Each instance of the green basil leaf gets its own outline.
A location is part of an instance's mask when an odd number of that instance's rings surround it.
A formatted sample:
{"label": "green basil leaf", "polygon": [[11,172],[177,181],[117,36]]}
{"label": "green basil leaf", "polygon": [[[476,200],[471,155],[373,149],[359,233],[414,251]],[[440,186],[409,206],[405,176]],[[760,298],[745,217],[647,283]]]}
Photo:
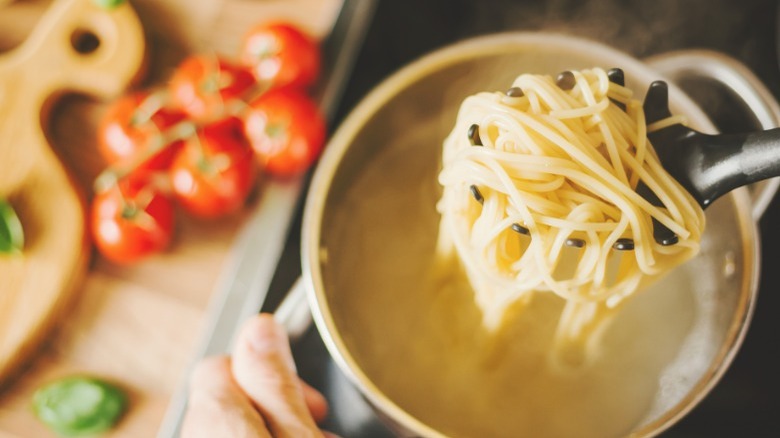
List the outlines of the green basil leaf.
{"label": "green basil leaf", "polygon": [[91,377],[74,376],[64,378],[49,384],[37,390],[33,397],[33,407],[38,418],[60,435],[73,437],[99,434],[112,428],[124,412],[127,404],[127,398],[123,391],[110,383]]}
{"label": "green basil leaf", "polygon": [[5,253],[16,253],[22,251],[24,244],[24,235],[21,223],[16,213],[11,205],[6,201],[0,198],[0,254]]}
{"label": "green basil leaf", "polygon": [[102,8],[110,10],[115,8],[124,3],[125,3],[126,0],[93,0],[93,3]]}

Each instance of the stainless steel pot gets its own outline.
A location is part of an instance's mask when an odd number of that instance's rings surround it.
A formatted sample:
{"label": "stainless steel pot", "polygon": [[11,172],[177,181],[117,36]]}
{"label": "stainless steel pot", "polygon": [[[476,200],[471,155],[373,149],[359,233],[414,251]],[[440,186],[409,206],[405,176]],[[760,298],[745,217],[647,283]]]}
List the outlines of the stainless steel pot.
{"label": "stainless steel pot", "polygon": [[[373,372],[379,366],[404,368],[421,351],[412,349],[391,360],[380,356],[382,345],[403,343],[398,338],[436,327],[424,324],[430,307],[417,308],[408,284],[425,280],[413,261],[432,257],[431,238],[437,234],[434,206],[438,195],[435,182],[442,140],[452,127],[461,99],[480,90],[504,90],[517,74],[525,72],[554,74],[563,70],[593,67],[620,67],[625,71],[627,84],[640,96],[653,80],[692,74],[710,76],[739,91],[766,129],[777,125],[780,118],[777,104],[751,73],[727,57],[709,52],[672,53],[643,62],[598,43],[562,35],[538,33],[510,33],[472,39],[447,47],[416,61],[383,82],[356,107],[333,136],[315,174],[305,207],[302,250],[303,276],[315,322],[329,350],[344,374],[401,435],[434,437],[460,433],[430,426],[406,410],[397,389]],[[681,290],[696,307],[685,339],[679,339],[678,350],[667,366],[660,370],[655,395],[643,418],[631,428],[631,436],[654,436],[669,427],[694,407],[718,381],[736,353],[748,327],[756,297],[759,262],[757,220],[778,186],[774,180],[725,196],[706,211],[708,223],[701,254],[679,270],[691,281]],[[714,133],[714,128],[702,111],[681,91],[672,85],[670,95],[672,111],[687,116],[692,127]],[[397,267],[387,263],[380,269],[373,265],[385,249],[373,240],[375,236],[392,235],[380,243],[389,251],[406,255]],[[397,296],[370,300],[373,285],[397,282]],[[362,293],[348,292],[344,285],[367,272],[382,272],[375,278],[362,279]],[[407,306],[404,312],[393,310],[400,302]],[[365,221],[366,212],[374,211],[371,221]]]}

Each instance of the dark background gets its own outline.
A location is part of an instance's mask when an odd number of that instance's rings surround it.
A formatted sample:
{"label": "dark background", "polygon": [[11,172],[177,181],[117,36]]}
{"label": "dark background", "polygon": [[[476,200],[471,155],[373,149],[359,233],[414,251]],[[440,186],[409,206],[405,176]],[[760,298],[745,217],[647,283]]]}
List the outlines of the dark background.
{"label": "dark background", "polygon": [[[780,97],[780,79],[777,50],[778,4],[774,1],[760,0],[676,1],[558,0],[538,1],[414,0],[382,0],[379,5],[340,108],[337,120],[343,118],[369,90],[397,69],[428,52],[467,37],[508,30],[544,30],[579,35],[607,43],[639,58],[680,48],[706,48],[724,52],[746,63],[768,86],[776,97]],[[722,380],[702,403],[679,423],[662,436],[666,438],[717,437],[780,437],[780,380],[775,376],[780,368],[780,300],[777,295],[780,282],[780,270],[776,266],[780,253],[780,234],[776,226],[780,218],[780,201],[775,200],[761,220],[763,266],[758,302],[750,330],[738,355]],[[688,91],[711,113],[714,122],[725,132],[751,129],[750,120],[740,114],[740,110],[728,97],[705,91],[693,84]],[[322,387],[314,365],[304,365],[300,373]],[[297,248],[297,236],[294,232],[288,248]],[[375,431],[364,436],[377,436],[381,432]],[[324,349],[315,354],[325,356]]]}

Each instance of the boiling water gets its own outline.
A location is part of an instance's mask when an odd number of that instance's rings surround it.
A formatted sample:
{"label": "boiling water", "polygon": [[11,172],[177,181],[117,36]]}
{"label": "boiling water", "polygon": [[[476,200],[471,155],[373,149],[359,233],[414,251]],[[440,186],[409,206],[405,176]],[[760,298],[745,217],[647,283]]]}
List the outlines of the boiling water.
{"label": "boiling water", "polygon": [[436,170],[426,163],[436,162],[437,150],[410,135],[398,146],[377,157],[346,192],[333,218],[328,221],[323,254],[334,263],[325,262],[324,278],[334,319],[346,345],[360,368],[388,398],[413,416],[442,433],[455,437],[599,437],[624,436],[680,399],[709,363],[690,359],[713,355],[697,350],[693,357],[685,350],[710,345],[707,336],[711,319],[692,283],[692,274],[683,266],[629,302],[605,332],[596,359],[586,367],[567,371],[551,365],[549,352],[563,301],[551,294],[537,294],[530,306],[512,314],[511,321],[498,333],[485,332],[468,282],[456,261],[433,260],[439,218],[435,208],[439,193],[435,178]]}

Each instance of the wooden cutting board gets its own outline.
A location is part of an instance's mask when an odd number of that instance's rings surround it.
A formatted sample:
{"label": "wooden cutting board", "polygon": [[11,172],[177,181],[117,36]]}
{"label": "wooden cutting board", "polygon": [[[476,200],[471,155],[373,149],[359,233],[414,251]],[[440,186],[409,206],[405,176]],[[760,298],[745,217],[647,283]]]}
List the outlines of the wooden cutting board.
{"label": "wooden cutting board", "polygon": [[35,29],[21,46],[0,56],[0,198],[8,199],[17,211],[25,231],[26,242],[21,254],[0,255],[0,383],[22,363],[47,335],[55,321],[63,315],[85,272],[90,253],[85,225],[83,194],[50,146],[44,128],[54,98],[66,92],[75,91],[100,99],[116,96],[123,91],[138,73],[143,61],[144,37],[138,17],[128,3],[109,11],[99,7],[90,0],[57,0],[52,4]]}
{"label": "wooden cutting board", "polygon": [[[246,216],[241,214],[216,222],[203,222],[180,217],[171,249],[139,264],[127,267],[116,266],[98,256],[92,258],[83,278],[73,292],[73,302],[23,366],[0,389],[0,437],[55,437],[34,416],[29,407],[34,390],[54,379],[77,373],[85,373],[113,381],[128,391],[131,401],[129,410],[120,423],[108,436],[134,438],[155,436],[172,394],[184,377],[206,319],[206,311],[227,254]],[[250,26],[265,20],[284,19],[295,23],[316,37],[326,36],[339,10],[341,0],[137,0],[129,0],[140,19],[147,41],[147,75],[139,87],[157,86],[165,83],[172,70],[185,55],[195,52],[215,52],[234,57],[242,36]],[[106,166],[96,149],[95,130],[110,100],[64,95],[52,109],[46,138],[87,198],[92,180]],[[0,57],[30,37],[30,31],[42,22],[50,4],[59,0],[17,0],[7,7],[0,1]],[[0,174],[5,170],[4,159],[0,154]],[[0,296],[4,284],[0,276]]]}

